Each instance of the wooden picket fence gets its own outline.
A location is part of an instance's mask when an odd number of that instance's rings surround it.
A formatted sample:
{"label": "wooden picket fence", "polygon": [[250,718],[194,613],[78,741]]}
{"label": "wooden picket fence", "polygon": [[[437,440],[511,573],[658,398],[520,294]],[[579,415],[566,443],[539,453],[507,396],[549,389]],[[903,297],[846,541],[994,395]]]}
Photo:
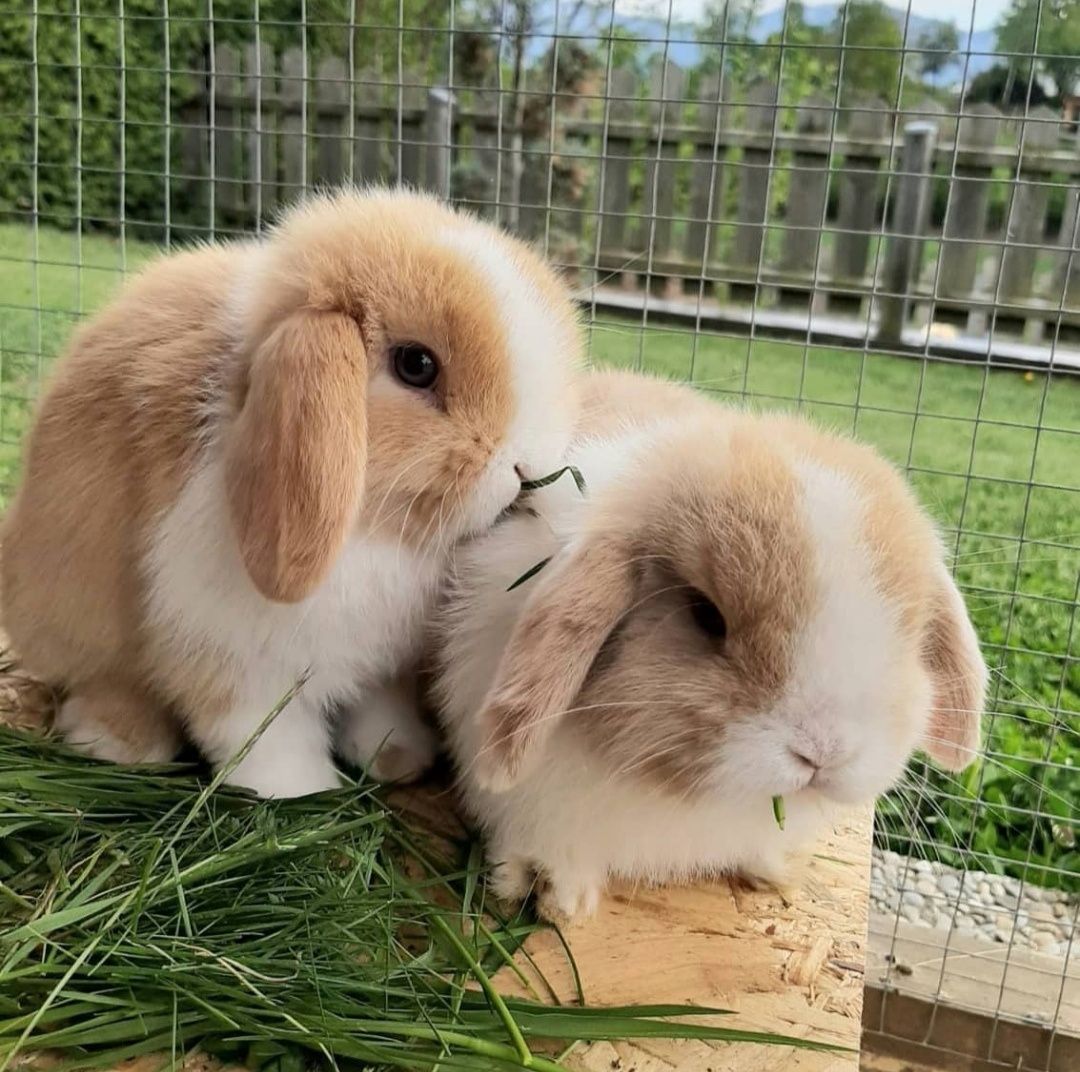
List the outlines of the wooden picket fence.
{"label": "wooden picket fence", "polygon": [[246,229],[306,188],[343,182],[404,182],[434,190],[538,241],[586,287],[618,288],[624,305],[649,294],[655,308],[700,312],[703,299],[721,308],[800,309],[871,322],[877,343],[896,346],[914,321],[949,321],[965,332],[1013,332],[1035,342],[1080,336],[1080,141],[1064,137],[1059,115],[1040,107],[1018,120],[987,106],[973,106],[958,120],[933,102],[902,114],[873,99],[841,110],[825,99],[807,99],[794,109],[778,106],[776,85],[762,80],[740,93],[721,89],[718,76],[692,75],[671,63],[655,66],[646,85],[634,71],[615,69],[587,96],[570,98],[529,86],[522,100],[533,110],[530,129],[512,95],[495,87],[431,87],[409,74],[393,85],[371,70],[350,73],[343,58],[326,57],[310,72],[301,53],[219,47],[201,93],[183,108],[181,160],[188,201],[203,204],[217,227]]}

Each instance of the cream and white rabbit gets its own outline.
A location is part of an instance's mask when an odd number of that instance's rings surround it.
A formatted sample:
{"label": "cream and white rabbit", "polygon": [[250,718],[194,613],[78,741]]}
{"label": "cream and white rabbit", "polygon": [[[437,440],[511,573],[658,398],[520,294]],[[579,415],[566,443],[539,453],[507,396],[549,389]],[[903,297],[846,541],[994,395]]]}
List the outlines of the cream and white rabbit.
{"label": "cream and white rabbit", "polygon": [[433,756],[434,736],[419,717],[410,677],[420,652],[424,620],[455,540],[485,530],[518,495],[522,480],[548,471],[567,448],[573,419],[573,376],[579,344],[575,310],[567,291],[538,256],[493,228],[420,194],[371,190],[319,196],[293,209],[264,239],[207,247],[162,258],[145,270],[75,336],[47,391],[29,439],[22,483],[3,532],[3,619],[13,643],[30,668],[66,692],[57,723],[71,742],[102,758],[131,762],[169,759],[186,731],[216,765],[232,758],[287,690],[309,670],[307,683],[236,768],[231,780],[269,796],[302,795],[336,785],[332,736],[344,756],[391,780],[416,775]]}
{"label": "cream and white rabbit", "polygon": [[[977,750],[986,674],[978,643],[933,527],[900,475],[872,450],[791,417],[756,416],[722,407],[687,388],[621,373],[596,373],[585,381],[583,419],[567,459],[588,482],[583,496],[568,478],[535,492],[524,507],[460,550],[436,628],[434,693],[468,809],[486,833],[498,894],[519,898],[539,879],[541,912],[556,919],[590,912],[611,876],[653,882],[735,870],[779,882],[840,806],[868,803],[898,780],[912,751],[920,747],[949,769],[964,767]],[[770,802],[778,794],[786,801],[786,828],[779,829]],[[515,588],[513,582],[546,558],[547,565]]]}

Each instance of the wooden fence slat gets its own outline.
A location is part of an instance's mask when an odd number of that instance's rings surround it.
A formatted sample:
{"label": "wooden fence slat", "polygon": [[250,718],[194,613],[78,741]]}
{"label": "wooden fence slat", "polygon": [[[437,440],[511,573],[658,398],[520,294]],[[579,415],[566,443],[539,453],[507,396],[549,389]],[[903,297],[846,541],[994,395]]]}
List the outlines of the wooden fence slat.
{"label": "wooden fence slat", "polygon": [[1000,112],[990,104],[973,104],[959,124],[957,134],[957,160],[954,179],[951,184],[943,232],[943,240],[937,292],[947,298],[970,298],[975,290],[980,247],[977,242],[985,237],[987,210],[992,183],[992,167],[983,162],[968,163],[962,155],[966,150],[976,151],[993,147],[1000,133]]}
{"label": "wooden fence slat", "polygon": [[[888,293],[902,275],[907,291],[882,303],[887,338],[906,325],[912,301],[940,300],[950,318],[968,310],[970,331],[983,330],[975,313],[992,286],[1000,303],[999,324],[1027,323],[1029,335],[1053,322],[1064,294],[1069,327],[1080,324],[1080,257],[1071,257],[1078,195],[1067,190],[1060,236],[1049,240],[1045,233],[1051,188],[1080,178],[1080,156],[1061,140],[1058,116],[1040,108],[1021,124],[989,107],[972,106],[952,133],[955,119],[933,100],[897,117],[885,102],[865,101],[843,110],[838,134],[830,101],[802,100],[793,131],[777,129],[777,85],[763,78],[748,88],[736,113],[716,73],[701,75],[687,115],[687,73],[672,61],[651,64],[647,84],[633,68],[616,68],[595,104],[548,98],[550,77],[530,85],[521,116],[511,93],[491,85],[460,89],[453,99],[412,70],[388,81],[370,68],[352,77],[343,58],[329,55],[310,73],[300,48],[291,48],[278,61],[270,47],[249,44],[241,51],[219,45],[195,95],[178,106],[176,212],[203,204],[208,227],[246,228],[312,183],[403,181],[452,196],[530,238],[544,238],[551,256],[573,262],[595,242],[601,281],[615,275],[629,288],[641,287],[646,268],[677,298],[685,279],[728,282],[731,300],[804,301],[816,291],[823,261],[830,260],[829,299],[835,308],[853,296],[861,306],[879,288]],[[901,129],[912,115],[940,124],[927,171],[915,175],[918,198],[951,180],[934,295],[919,278],[924,244],[938,239],[924,213],[906,231],[893,211],[882,279],[874,279],[881,257],[870,265],[887,187],[892,202],[913,196],[906,177],[882,183],[882,164],[901,155]],[[1009,173],[1018,176],[996,258],[990,263],[989,203]],[[781,221],[771,211],[773,169],[793,161],[774,191],[786,198]],[[594,237],[583,206],[583,190],[599,213]],[[1020,145],[1004,144],[1001,135],[1011,123],[1022,136]],[[831,216],[830,181],[837,182],[838,212]],[[547,116],[554,107],[558,138],[553,144]],[[769,227],[781,231],[779,243],[768,240]],[[835,226],[835,242],[821,235]]]}
{"label": "wooden fence slat", "polygon": [[668,60],[653,67],[650,77],[650,110],[653,127],[645,152],[645,182],[639,230],[638,245],[644,249],[651,249],[653,256],[661,260],[670,257],[672,246],[672,219],[675,209],[675,195],[679,172],[677,130],[683,109],[682,102],[686,78],[685,72],[674,62]]}
{"label": "wooden fence slat", "polygon": [[269,44],[261,43],[258,47],[253,42],[245,48],[244,55],[242,87],[243,96],[250,104],[250,116],[248,129],[245,135],[245,151],[253,196],[247,199],[253,215],[265,217],[271,213],[278,199],[277,150],[277,127],[279,121],[275,56]]}
{"label": "wooden fence slat", "polygon": [[351,90],[347,83],[347,72],[344,59],[328,55],[320,61],[312,87],[315,115],[314,126],[316,138],[313,182],[321,184],[336,184],[341,182],[346,173],[345,158],[347,145],[345,128],[348,118],[348,101]]}
{"label": "wooden fence slat", "polygon": [[768,211],[770,167],[774,164],[772,139],[776,115],[777,87],[775,82],[760,80],[752,86],[747,96],[744,125],[747,130],[768,139],[769,145],[748,145],[744,150],[739,172],[738,215],[731,258],[734,265],[753,278],[757,277],[765,239],[765,227]]}
{"label": "wooden fence slat", "polygon": [[240,86],[240,61],[236,50],[232,45],[220,44],[215,47],[213,55],[212,90],[215,96],[214,153],[214,195],[216,222],[230,227],[235,224],[242,203],[243,181],[239,141],[242,122],[237,104]]}
{"label": "wooden fence slat", "polygon": [[[929,209],[933,201],[933,192],[935,185],[949,183],[944,174],[935,175],[935,157],[939,149],[954,142],[958,125],[940,102],[927,98],[910,110],[897,115],[897,129],[901,139],[909,124],[922,122],[932,124],[935,130],[934,141],[929,171],[931,176],[927,190],[927,210],[920,222],[920,230],[913,249],[913,274],[910,285],[914,288],[919,285],[921,276],[929,272],[931,284],[936,274],[936,264],[932,261],[928,262],[925,252],[929,229]],[[951,173],[952,167],[951,157],[945,157],[945,171]]]}
{"label": "wooden fence slat", "polygon": [[833,112],[829,101],[822,97],[812,96],[803,102],[796,115],[796,130],[807,142],[793,154],[794,170],[790,173],[786,221],[790,228],[785,231],[781,267],[786,272],[806,275],[812,285],[819,259],[820,233],[824,223],[829,177],[830,144],[833,122]]}
{"label": "wooden fence slat", "polygon": [[403,73],[403,87],[399,100],[402,108],[401,125],[401,135],[400,172],[397,176],[397,181],[416,186],[423,186],[424,172],[424,128],[427,87],[423,85],[424,76],[416,70],[408,69]]}
{"label": "wooden fence slat", "polygon": [[[526,108],[538,112],[529,121],[532,135],[527,144],[523,138],[516,143],[512,138],[504,166],[506,200],[514,201],[514,187],[519,191],[516,206],[503,205],[503,221],[521,236],[530,239],[541,239],[554,225],[553,214],[548,203],[549,173],[552,179],[552,201],[554,201],[554,154],[551,135],[557,134],[558,120],[556,109],[548,108],[546,120],[537,117],[541,106],[538,94],[550,89],[551,74],[548,68],[535,73],[532,79],[526,78],[525,89],[529,95],[525,101]],[[516,163],[520,173],[511,172]],[[557,125],[553,130],[548,123]]]}
{"label": "wooden fence slat", "polygon": [[628,216],[630,209],[630,167],[635,154],[633,139],[627,133],[634,116],[637,76],[632,70],[621,68],[611,71],[609,99],[607,103],[607,136],[602,149],[602,176],[603,188],[602,215],[599,225],[601,229],[601,266],[609,268],[621,267],[628,259]]}
{"label": "wooden fence slat", "polygon": [[895,199],[882,283],[881,314],[877,335],[877,342],[883,346],[895,346],[900,343],[912,286],[919,272],[919,252],[926,222],[936,130],[936,124],[930,121],[919,120],[907,124],[904,130],[904,140],[894,183]]}
{"label": "wooden fence slat", "polygon": [[[199,94],[180,110],[184,125],[180,140],[181,169],[186,177],[183,182],[173,185],[180,195],[176,200],[188,211],[196,208],[195,219],[205,218],[204,209],[207,203],[209,186],[209,106],[211,95],[208,73],[200,59],[193,79],[199,87]],[[209,220],[210,229],[213,230],[213,220]]]}
{"label": "wooden fence slat", "polygon": [[1049,190],[1045,173],[1033,172],[1032,164],[1036,163],[1041,150],[1056,145],[1059,117],[1047,107],[1040,106],[1032,110],[1023,126],[1020,142],[1020,178],[1015,181],[1008,219],[1007,231],[1009,242],[1003,250],[998,301],[1023,302],[1031,296],[1039,250],[1044,234]]}
{"label": "wooden fence slat", "polygon": [[368,183],[384,180],[389,175],[389,163],[386,149],[392,138],[396,138],[396,130],[388,138],[385,129],[385,119],[381,113],[383,106],[383,91],[378,72],[371,68],[365,68],[357,73],[356,84],[353,89],[355,97],[355,127],[353,149],[353,171],[354,181]]}
{"label": "wooden fence slat", "polygon": [[[872,236],[876,229],[880,199],[880,168],[882,157],[880,142],[886,135],[890,119],[885,102],[870,99],[849,114],[844,145],[844,167],[840,174],[838,222],[840,232],[836,235],[831,271],[832,280],[846,287],[859,288],[866,285]],[[833,301],[843,300],[841,296],[833,295]]]}
{"label": "wooden fence slat", "polygon": [[[501,92],[493,86],[474,90],[470,161],[462,169],[466,181],[461,193],[470,203],[470,207],[486,217],[493,218],[499,195],[498,187],[502,181],[501,174],[502,162],[499,151],[499,127],[505,120],[500,113]],[[502,105],[508,106],[508,98]]]}
{"label": "wooden fence slat", "polygon": [[704,272],[714,257],[718,229],[713,223],[722,217],[725,188],[725,173],[724,162],[726,151],[722,136],[727,119],[727,107],[722,103],[725,89],[718,72],[702,77],[698,91],[697,126],[699,134],[692,147],[693,158],[690,164],[690,220],[686,232],[684,250],[687,260]]}
{"label": "wooden fence slat", "polygon": [[300,48],[291,48],[283,54],[280,68],[279,97],[281,102],[279,151],[281,156],[282,199],[294,200],[307,183],[307,144],[303,103],[305,99],[305,58]]}
{"label": "wooden fence slat", "polygon": [[[525,76],[522,118],[529,135],[514,136],[512,96],[504,101],[504,116],[510,124],[504,135],[509,152],[504,156],[503,173],[504,179],[502,221],[519,235],[542,244],[546,234],[549,240],[556,223],[553,208],[556,201],[555,167],[562,122],[553,101],[542,96],[550,92],[552,81],[551,63],[556,59],[554,52],[546,62]],[[549,175],[551,179],[551,195],[549,204]]]}
{"label": "wooden fence slat", "polygon": [[1056,294],[1061,296],[1063,310],[1080,314],[1080,185],[1071,188],[1067,193],[1059,240],[1063,251],[1059,256],[1058,270],[1054,273]]}

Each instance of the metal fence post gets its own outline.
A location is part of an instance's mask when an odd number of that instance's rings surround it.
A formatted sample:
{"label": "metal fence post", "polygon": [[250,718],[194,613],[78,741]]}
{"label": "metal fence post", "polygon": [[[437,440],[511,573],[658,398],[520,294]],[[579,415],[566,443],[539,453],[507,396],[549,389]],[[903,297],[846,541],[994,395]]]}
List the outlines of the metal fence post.
{"label": "metal fence post", "polygon": [[892,232],[888,247],[882,284],[885,295],[880,301],[881,315],[877,335],[877,344],[883,346],[899,345],[910,300],[909,291],[918,274],[918,252],[921,247],[921,235],[925,224],[929,200],[932,160],[937,127],[933,122],[917,121],[905,125],[899,172],[896,182],[896,195]]}

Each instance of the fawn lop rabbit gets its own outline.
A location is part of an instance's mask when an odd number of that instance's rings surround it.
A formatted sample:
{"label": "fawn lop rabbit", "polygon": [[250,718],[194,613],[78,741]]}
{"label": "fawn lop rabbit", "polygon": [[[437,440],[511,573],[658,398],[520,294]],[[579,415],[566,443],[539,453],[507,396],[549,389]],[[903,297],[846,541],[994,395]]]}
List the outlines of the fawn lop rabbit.
{"label": "fawn lop rabbit", "polygon": [[[588,482],[583,496],[568,479],[536,491],[528,505],[458,551],[446,599],[436,622],[435,696],[470,812],[486,831],[498,894],[518,898],[539,878],[541,913],[560,919],[592,911],[609,876],[652,881],[734,870],[779,882],[840,805],[869,802],[898,779],[911,752],[919,746],[951,770],[963,767],[976,751],[987,670],[934,529],[899,474],[870,449],[788,417],[751,415],[723,408],[689,389],[622,373],[599,373],[586,380],[583,417],[568,458]],[[786,800],[786,828],[777,827],[770,801],[779,794]],[[512,583],[549,556],[549,564],[516,588]]]}
{"label": "fawn lop rabbit", "polygon": [[41,404],[28,444],[24,476],[3,533],[3,610],[6,629],[29,667],[67,693],[57,723],[71,742],[102,758],[131,762],[168,760],[177,750],[182,726],[215,765],[233,758],[285,692],[309,669],[306,684],[232,772],[232,780],[265,795],[301,795],[336,785],[332,735],[342,755],[389,779],[415,776],[433,755],[433,737],[418,716],[410,680],[427,612],[455,540],[485,530],[520,492],[521,481],[554,467],[570,439],[578,334],[573,303],[553,273],[524,246],[426,196],[403,192],[343,192],[315,198],[289,212],[266,238],[175,253],[148,267],[75,337]]}

